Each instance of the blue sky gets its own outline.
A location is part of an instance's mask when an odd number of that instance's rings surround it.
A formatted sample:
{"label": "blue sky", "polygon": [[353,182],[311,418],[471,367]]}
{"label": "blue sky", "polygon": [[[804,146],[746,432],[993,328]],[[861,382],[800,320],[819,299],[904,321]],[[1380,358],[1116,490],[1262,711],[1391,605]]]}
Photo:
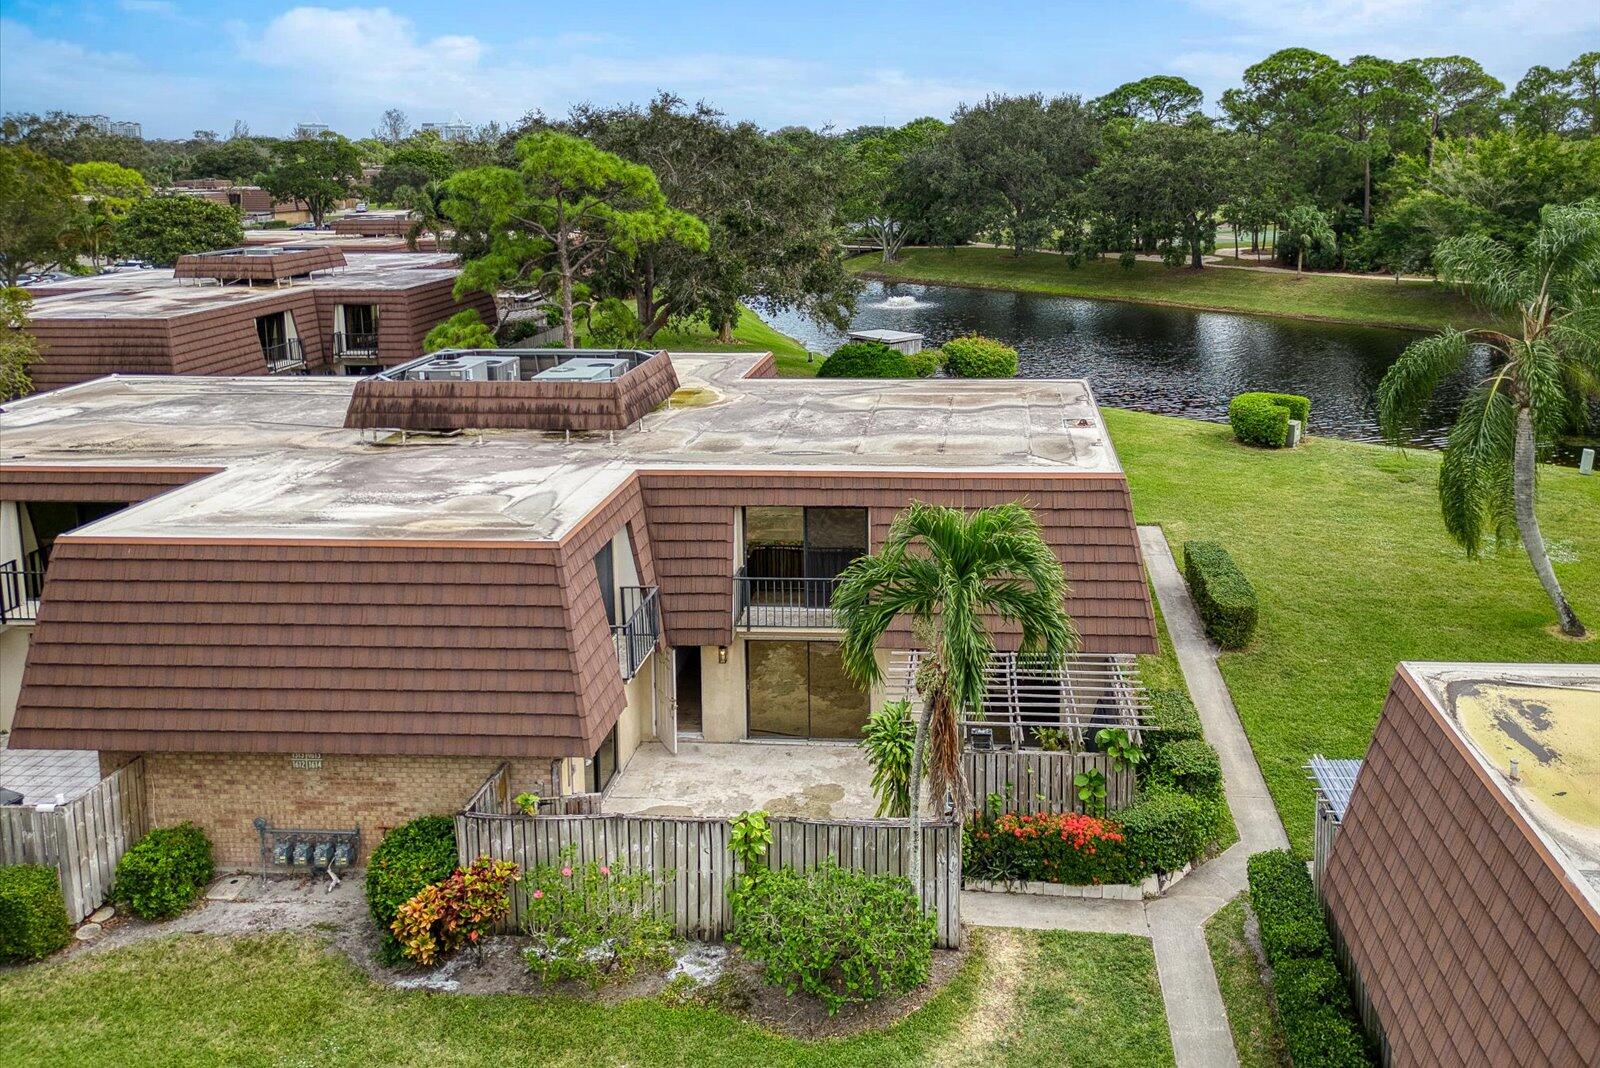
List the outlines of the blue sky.
{"label": "blue sky", "polygon": [[1208,107],[1247,65],[1280,47],[1302,44],[1344,58],[1364,51],[1395,58],[1460,53],[1473,56],[1510,85],[1534,62],[1562,67],[1581,51],[1600,48],[1600,2],[1571,0],[1187,0],[1169,3],[989,0],[985,3],[816,2],[747,4],[618,0],[592,5],[480,2],[302,5],[184,0],[101,0],[92,4],[0,0],[0,107],[7,111],[59,109],[142,121],[148,136],[178,136],[203,127],[225,133],[238,118],[261,134],[286,134],[296,121],[322,121],[354,136],[367,133],[387,106],[401,107],[414,122],[512,120],[534,107],[559,115],[576,102],[642,101],[664,88],[771,127],[794,123],[841,127],[948,114],[956,104],[995,91],[1077,92],[1091,97],[1146,73],[1179,73],[1206,90]]}

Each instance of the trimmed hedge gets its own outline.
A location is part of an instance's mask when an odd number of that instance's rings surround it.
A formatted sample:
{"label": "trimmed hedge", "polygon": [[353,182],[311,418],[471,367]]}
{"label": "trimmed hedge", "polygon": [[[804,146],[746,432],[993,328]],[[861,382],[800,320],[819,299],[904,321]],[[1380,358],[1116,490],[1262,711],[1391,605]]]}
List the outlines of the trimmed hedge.
{"label": "trimmed hedge", "polygon": [[1128,864],[1126,881],[1133,882],[1152,874],[1176,871],[1202,855],[1209,843],[1210,816],[1195,797],[1155,785],[1127,808],[1116,814],[1123,835]]}
{"label": "trimmed hedge", "polygon": [[151,830],[126,852],[117,864],[112,896],[114,901],[143,919],[166,919],[180,914],[202,896],[214,873],[213,847],[205,832],[192,823],[185,822],[176,826]]}
{"label": "trimmed hedge", "polygon": [[1184,690],[1158,688],[1148,691],[1150,724],[1153,731],[1157,732],[1157,739],[1163,744],[1178,740],[1203,738],[1203,729],[1197,710],[1188,694]]}
{"label": "trimmed hedge", "polygon": [[1252,586],[1226,550],[1219,543],[1208,541],[1186,541],[1183,547],[1185,576],[1208,634],[1224,649],[1240,649],[1248,645],[1256,629],[1258,613],[1257,596]]}
{"label": "trimmed hedge", "polygon": [[1251,905],[1258,918],[1261,944],[1273,972],[1272,983],[1291,1058],[1296,1068],[1346,1068],[1373,1063],[1358,1024],[1345,981],[1336,966],[1332,945],[1306,864],[1285,850],[1256,853],[1249,858],[1247,868]]}
{"label": "trimmed hedge", "polygon": [[1158,747],[1152,757],[1149,769],[1151,777],[1156,781],[1165,782],[1186,793],[1209,796],[1221,790],[1222,776],[1219,754],[1211,744],[1199,738],[1183,738],[1168,742]]}
{"label": "trimmed hedge", "polygon": [[57,874],[52,867],[32,865],[0,866],[0,962],[33,961],[47,956],[66,946],[71,938],[70,926]]}
{"label": "trimmed hedge", "polygon": [[369,857],[365,880],[365,892],[371,914],[381,933],[380,959],[393,964],[404,958],[401,947],[390,929],[400,907],[427,886],[448,879],[458,867],[454,820],[448,816],[423,816],[391,830]]}
{"label": "trimmed hedge", "polygon": [[1304,396],[1262,392],[1250,392],[1234,396],[1229,407],[1229,421],[1237,440],[1248,445],[1271,448],[1283,448],[1287,441],[1288,424],[1291,419],[1300,420],[1303,429],[1309,421],[1310,400]]}
{"label": "trimmed hedge", "polygon": [[839,347],[818,367],[817,376],[827,378],[905,378],[918,377],[919,373],[902,353],[880,342],[851,342]]}
{"label": "trimmed hedge", "polygon": [[946,366],[951,374],[965,378],[1011,378],[1016,376],[1018,368],[1017,350],[998,341],[975,334],[950,340],[943,347]]}
{"label": "trimmed hedge", "polygon": [[931,377],[944,367],[946,361],[943,351],[937,348],[924,348],[916,353],[908,354],[904,357],[908,366],[918,377]]}

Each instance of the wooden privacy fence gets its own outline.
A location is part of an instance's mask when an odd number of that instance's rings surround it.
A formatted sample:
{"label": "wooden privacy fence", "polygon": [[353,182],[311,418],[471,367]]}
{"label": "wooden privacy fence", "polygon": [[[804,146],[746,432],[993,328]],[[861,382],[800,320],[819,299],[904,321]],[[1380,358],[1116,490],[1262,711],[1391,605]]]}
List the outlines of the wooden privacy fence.
{"label": "wooden privacy fence", "polygon": [[45,811],[29,806],[0,806],[0,864],[35,864],[54,867],[58,873],[70,922],[78,923],[108,899],[116,866],[126,850],[149,830],[146,784],[142,758],[136,760],[101,780],[92,790],[64,805]]}
{"label": "wooden privacy fence", "polygon": [[1026,813],[1046,811],[1084,811],[1074,780],[1076,773],[1097,769],[1106,777],[1106,813],[1113,813],[1129,806],[1134,798],[1135,776],[1132,768],[1116,768],[1107,754],[1081,751],[978,750],[969,749],[963,753],[963,768],[973,805],[982,808],[991,794],[1000,796],[1003,811]]}
{"label": "wooden privacy fence", "polygon": [[[723,819],[605,814],[530,817],[465,811],[456,816],[458,851],[463,866],[482,855],[515,862],[524,870],[557,861],[566,847],[575,847],[577,863],[596,861],[624,869],[649,871],[665,881],[657,913],[671,919],[679,936],[720,941],[733,926],[729,892],[735,872],[728,822]],[[773,817],[769,822],[774,837],[766,858],[769,866],[810,870],[829,857],[843,867],[875,874],[909,875],[909,828],[905,820],[818,820]],[[950,949],[960,945],[961,827],[948,821],[923,824],[924,852],[921,879],[925,905],[937,916],[936,944]],[[519,884],[513,892],[512,918],[503,929],[514,931],[527,906],[526,890]]]}

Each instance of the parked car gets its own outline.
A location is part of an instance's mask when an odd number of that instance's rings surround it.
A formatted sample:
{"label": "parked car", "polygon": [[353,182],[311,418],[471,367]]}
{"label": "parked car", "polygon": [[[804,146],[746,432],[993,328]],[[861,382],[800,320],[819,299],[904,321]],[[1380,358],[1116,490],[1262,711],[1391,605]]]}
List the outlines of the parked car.
{"label": "parked car", "polygon": [[296,231],[313,231],[318,229],[315,224],[308,222],[293,225],[290,229]]}

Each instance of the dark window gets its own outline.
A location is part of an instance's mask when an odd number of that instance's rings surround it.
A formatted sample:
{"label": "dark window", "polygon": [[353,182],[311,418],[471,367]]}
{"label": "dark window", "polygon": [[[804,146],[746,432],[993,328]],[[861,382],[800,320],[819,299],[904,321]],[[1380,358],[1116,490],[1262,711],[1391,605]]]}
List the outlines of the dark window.
{"label": "dark window", "polygon": [[746,571],[750,576],[768,578],[834,578],[855,558],[867,552],[867,510],[862,508],[777,506],[750,506],[745,508]]}
{"label": "dark window", "polygon": [[603,792],[617,771],[618,759],[617,726],[614,725],[600,745],[590,762],[589,788],[593,792]]}
{"label": "dark window", "polygon": [[830,642],[778,641],[751,641],[746,643],[748,723],[750,737],[765,737],[858,739],[869,713],[869,696],[844,673],[839,644]]}
{"label": "dark window", "polygon": [[284,345],[288,338],[286,315],[280,312],[256,318],[257,337],[264,352],[270,352]]}
{"label": "dark window", "polygon": [[601,595],[604,602],[608,623],[613,626],[617,625],[615,573],[613,543],[607,542],[594,558]]}
{"label": "dark window", "polygon": [[343,304],[345,333],[349,335],[374,335],[377,331],[377,306],[369,304]]}

